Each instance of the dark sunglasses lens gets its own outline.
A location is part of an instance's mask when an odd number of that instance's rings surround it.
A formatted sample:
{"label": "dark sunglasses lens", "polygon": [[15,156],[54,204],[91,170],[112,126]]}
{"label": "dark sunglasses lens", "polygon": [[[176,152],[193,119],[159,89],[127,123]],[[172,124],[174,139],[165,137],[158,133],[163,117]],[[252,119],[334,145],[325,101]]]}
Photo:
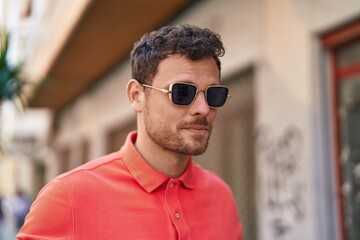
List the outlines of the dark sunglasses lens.
{"label": "dark sunglasses lens", "polygon": [[187,105],[191,104],[196,94],[196,87],[192,85],[179,83],[176,83],[172,85],[172,90],[171,88],[172,94],[172,102],[178,105]]}
{"label": "dark sunglasses lens", "polygon": [[207,90],[207,101],[209,106],[212,107],[220,107],[224,105],[228,96],[228,89],[225,87],[217,86],[213,86],[215,87],[209,87]]}

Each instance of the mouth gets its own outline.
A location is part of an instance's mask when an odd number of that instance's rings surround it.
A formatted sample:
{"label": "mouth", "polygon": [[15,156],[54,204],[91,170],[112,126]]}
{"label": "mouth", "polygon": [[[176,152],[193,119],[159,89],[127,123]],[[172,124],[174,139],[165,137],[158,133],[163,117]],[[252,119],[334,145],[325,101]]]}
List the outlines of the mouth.
{"label": "mouth", "polygon": [[194,135],[201,135],[205,136],[206,135],[210,135],[211,130],[212,128],[212,124],[208,123],[206,119],[207,118],[197,118],[192,121],[186,122],[185,121],[180,123],[177,127],[179,130],[183,130]]}
{"label": "mouth", "polygon": [[207,134],[209,131],[210,130],[209,127],[205,126],[193,125],[185,127],[183,129],[193,133],[196,134]]}

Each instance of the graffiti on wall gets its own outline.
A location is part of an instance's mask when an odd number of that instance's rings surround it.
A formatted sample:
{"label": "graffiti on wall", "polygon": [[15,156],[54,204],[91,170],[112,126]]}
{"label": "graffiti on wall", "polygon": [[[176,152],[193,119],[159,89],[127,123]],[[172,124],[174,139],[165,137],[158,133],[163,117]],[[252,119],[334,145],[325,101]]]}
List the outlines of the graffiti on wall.
{"label": "graffiti on wall", "polygon": [[306,211],[304,199],[305,189],[304,179],[301,175],[302,173],[300,168],[302,149],[303,145],[301,131],[296,127],[287,127],[281,136],[275,136],[274,132],[271,127],[263,126],[257,130],[256,150],[260,166],[258,166],[264,170],[262,178],[264,198],[262,199],[266,210],[270,217],[269,219],[268,226],[271,229],[272,239],[281,240],[287,240],[291,239],[292,233],[297,224],[304,220],[306,216]]}

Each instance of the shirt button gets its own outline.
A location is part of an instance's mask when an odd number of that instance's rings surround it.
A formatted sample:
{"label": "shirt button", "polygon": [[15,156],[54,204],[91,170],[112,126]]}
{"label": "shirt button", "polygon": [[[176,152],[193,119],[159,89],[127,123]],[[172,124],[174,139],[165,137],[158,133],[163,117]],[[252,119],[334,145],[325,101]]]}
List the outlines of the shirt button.
{"label": "shirt button", "polygon": [[180,215],[177,211],[175,214],[175,217],[178,219],[180,219]]}
{"label": "shirt button", "polygon": [[170,188],[173,188],[174,187],[174,183],[172,181],[169,185]]}

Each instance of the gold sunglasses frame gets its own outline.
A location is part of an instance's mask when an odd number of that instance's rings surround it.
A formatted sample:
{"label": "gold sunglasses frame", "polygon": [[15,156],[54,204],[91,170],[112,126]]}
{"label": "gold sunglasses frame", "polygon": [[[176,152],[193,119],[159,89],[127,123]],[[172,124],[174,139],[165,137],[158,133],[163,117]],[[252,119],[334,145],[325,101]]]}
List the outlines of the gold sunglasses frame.
{"label": "gold sunglasses frame", "polygon": [[[169,94],[169,97],[173,104],[180,106],[189,106],[193,103],[197,96],[198,92],[202,91],[204,94],[206,100],[207,102],[207,91],[209,88],[216,87],[221,87],[225,88],[229,91],[228,87],[221,85],[213,85],[207,86],[204,90],[198,89],[197,85],[189,83],[179,82],[175,82],[170,84],[168,89],[159,88],[154,86],[149,85],[140,83],[143,87],[148,87],[146,88],[154,89],[166,94]],[[191,103],[187,105],[176,104],[172,99],[172,90],[171,90],[174,84],[182,84],[194,86],[196,88],[196,92],[194,97]],[[228,93],[227,98],[231,98],[231,95],[229,94]],[[220,108],[218,107],[214,107],[209,105],[209,107],[214,108]],[[221,107],[225,105],[220,106]],[[207,103],[208,105],[208,102]]]}

